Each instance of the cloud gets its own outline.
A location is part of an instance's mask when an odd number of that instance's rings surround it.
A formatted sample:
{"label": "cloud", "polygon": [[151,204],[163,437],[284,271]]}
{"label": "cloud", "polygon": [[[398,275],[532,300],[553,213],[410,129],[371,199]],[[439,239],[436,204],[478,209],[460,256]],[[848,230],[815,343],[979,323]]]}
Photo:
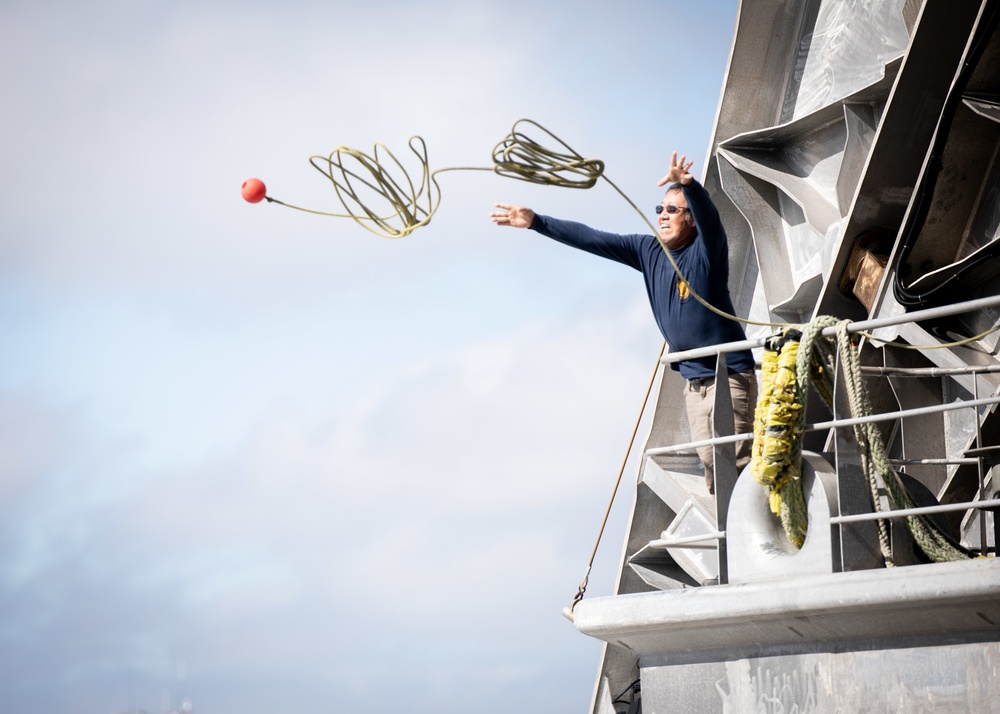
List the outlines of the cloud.
{"label": "cloud", "polygon": [[[11,109],[0,116],[0,187],[8,208],[0,218],[0,317],[7,348],[0,352],[0,604],[7,616],[0,632],[8,704],[41,712],[158,710],[185,693],[204,711],[370,709],[373,698],[406,711],[583,709],[600,648],[560,617],[584,571],[659,344],[637,274],[522,231],[499,230],[485,218],[495,200],[515,202],[612,230],[642,230],[638,216],[605,183],[585,192],[534,186],[482,172],[441,174],[442,206],[430,225],[404,240],[376,239],[353,223],[240,200],[241,180],[258,174],[274,196],[309,208],[337,209],[330,188],[305,160],[343,143],[367,151],[376,140],[401,153],[410,134],[425,136],[432,168],[488,165],[491,150],[520,115],[538,119],[581,153],[607,161],[609,175],[642,205],[657,199],[663,159],[672,147],[705,143],[726,43],[709,30],[722,10],[661,4],[459,2],[405,3],[126,2],[6,2],[0,10],[0,76]],[[651,20],[668,11],[678,33],[698,37],[704,59],[664,84],[662,30]],[[590,595],[612,587],[630,494],[623,485],[595,567]],[[683,115],[667,112],[667,88],[686,98]]]}
{"label": "cloud", "polygon": [[[154,435],[140,432],[129,445],[93,443],[64,455],[69,464],[90,458],[91,467],[66,474],[43,463],[21,505],[30,504],[35,530],[8,525],[4,562],[33,564],[16,578],[8,565],[3,598],[8,612],[34,613],[30,626],[8,628],[7,637],[29,650],[24,662],[38,668],[42,654],[33,644],[71,639],[56,667],[97,678],[98,663],[129,662],[148,676],[174,654],[190,660],[192,676],[219,677],[226,671],[256,671],[273,678],[296,672],[322,677],[317,662],[329,660],[327,637],[334,636],[354,652],[346,661],[380,657],[392,632],[403,638],[394,645],[408,652],[415,641],[432,641],[441,649],[452,636],[469,661],[459,666],[447,651],[412,665],[432,680],[469,676],[487,690],[544,675],[547,655],[528,653],[523,638],[552,618],[572,595],[627,437],[619,427],[631,418],[650,358],[632,348],[650,338],[643,303],[610,307],[584,322],[563,327],[542,322],[386,374],[335,416],[315,421],[286,406],[273,410],[231,454],[193,468],[130,470]],[[59,417],[55,414],[26,423],[25,453],[43,424]],[[40,611],[28,594],[45,591],[48,606]],[[375,689],[377,669],[359,673]],[[613,562],[619,544],[604,544]],[[539,597],[551,600],[547,611],[539,609]],[[477,631],[474,641],[456,633]],[[63,445],[84,441],[62,436]]]}

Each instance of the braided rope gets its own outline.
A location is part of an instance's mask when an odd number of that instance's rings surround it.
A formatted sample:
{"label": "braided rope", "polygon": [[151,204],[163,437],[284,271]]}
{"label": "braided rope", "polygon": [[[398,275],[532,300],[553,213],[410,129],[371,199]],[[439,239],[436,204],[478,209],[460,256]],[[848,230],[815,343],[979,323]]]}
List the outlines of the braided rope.
{"label": "braided rope", "polygon": [[[824,325],[836,323],[838,352],[848,388],[848,399],[852,416],[866,415],[872,412],[862,378],[859,359],[857,350],[853,348],[850,336],[846,329],[850,321],[837,322],[832,318],[825,318]],[[869,484],[873,506],[876,512],[882,512],[881,498],[879,494],[878,471],[872,468],[871,449],[872,444],[871,437],[873,432],[881,444],[881,435],[876,427],[870,430],[864,428],[872,425],[855,425],[853,429],[862,467]],[[893,558],[887,523],[881,519],[876,521],[877,525],[880,549],[887,567],[894,567],[895,563]],[[826,403],[833,405],[832,397]]]}
{"label": "braided rope", "polygon": [[[835,369],[832,353],[826,340],[821,337],[822,330],[838,323],[833,317],[820,316],[803,326],[801,341],[796,367],[799,389],[798,398],[803,406],[808,395],[808,388],[810,384],[814,387],[826,404],[833,405],[833,376]],[[880,549],[888,566],[892,564],[892,555],[885,521],[878,520]],[[875,509],[880,511],[880,502],[878,496],[878,487],[871,469],[863,466],[864,472],[868,478]],[[858,446],[863,465],[867,463],[867,454],[866,443],[858,438]],[[805,409],[800,414],[801,423],[798,428],[805,429]],[[801,451],[795,455],[796,460],[801,460]]]}
{"label": "braided rope", "polygon": [[[593,187],[604,174],[605,163],[597,159],[586,159],[559,138],[534,121],[520,118],[513,126],[510,133],[493,148],[494,172],[499,175],[543,185],[585,189]],[[519,127],[522,123],[532,125],[547,135],[565,149],[565,153],[551,150],[529,138]]]}
{"label": "braided rope", "polygon": [[[654,236],[659,232],[638,207],[604,172],[605,161],[583,157],[557,136],[532,120],[518,119],[509,134],[493,147],[493,167],[449,167],[430,171],[426,144],[420,136],[409,138],[409,148],[419,161],[420,179],[416,183],[402,164],[383,143],[376,143],[372,155],[347,146],[339,146],[326,156],[310,156],[309,161],[331,184],[344,210],[340,213],[309,209],[266,196],[266,201],[297,210],[324,216],[350,218],[369,231],[387,238],[401,238],[430,223],[440,204],[441,196],[437,175],[449,171],[492,171],[496,174],[537,184],[568,188],[589,189],[602,178],[635,210]],[[768,327],[789,327],[788,323],[777,323],[747,320],[720,310],[692,289],[691,294],[703,307],[724,318],[749,325]],[[523,125],[530,125],[554,141],[560,148],[553,150],[530,138],[523,129]],[[660,246],[680,279],[687,282],[671,253],[660,240]],[[392,161],[388,169],[379,156],[381,151]],[[372,209],[366,202],[374,198],[381,210]]]}
{"label": "braided rope", "polygon": [[[855,425],[855,433],[860,444],[864,442],[868,458],[863,464],[877,473],[881,478],[896,509],[913,508],[915,505],[898,474],[891,468],[880,432],[875,423]],[[943,562],[969,559],[970,555],[965,549],[955,545],[925,517],[920,515],[910,515],[905,518],[916,543],[930,559],[936,562]],[[851,343],[847,330],[848,321],[838,322],[838,343],[842,361],[849,372],[847,381],[853,417],[869,415],[872,410],[865,386],[861,376],[859,355]]]}
{"label": "braided rope", "polygon": [[771,512],[778,515],[787,539],[798,549],[803,545],[808,527],[808,515],[801,483],[801,440],[804,422],[801,418],[802,403],[798,396],[795,367],[799,344],[796,331],[786,331],[782,336],[773,336],[766,341],[762,362],[762,387],[754,418],[754,439],[751,458],[751,472],[755,480],[765,487]]}
{"label": "braided rope", "polygon": [[[827,405],[833,408],[834,348],[839,358],[852,418],[870,416],[872,408],[861,372],[860,357],[848,331],[849,320],[840,321],[828,316],[820,316],[803,326],[796,362],[797,398],[799,405],[804,405],[810,383]],[[862,468],[869,483],[874,510],[881,513],[880,482],[884,486],[894,510],[915,507],[899,475],[891,468],[877,423],[854,424],[854,432]],[[923,516],[907,516],[906,521],[916,543],[931,560],[938,562],[967,559],[971,554],[952,542]],[[888,529],[885,519],[878,519],[880,549],[888,567],[894,566]],[[801,439],[792,442],[789,458],[796,463],[801,463]],[[837,338],[834,345],[821,335],[823,328],[837,327]],[[802,430],[805,424],[804,408],[795,413],[796,422],[795,429]]]}

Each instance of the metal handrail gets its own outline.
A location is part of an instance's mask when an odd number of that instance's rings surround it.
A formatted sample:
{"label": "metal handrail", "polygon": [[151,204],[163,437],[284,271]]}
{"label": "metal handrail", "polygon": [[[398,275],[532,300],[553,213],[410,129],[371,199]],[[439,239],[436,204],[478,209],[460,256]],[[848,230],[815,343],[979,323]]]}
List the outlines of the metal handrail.
{"label": "metal handrail", "polygon": [[[919,416],[967,408],[973,408],[1000,403],[1000,395],[976,400],[972,400],[869,415],[862,417],[832,420],[805,425],[804,431],[816,431],[884,421],[892,421],[912,416]],[[752,432],[728,436],[724,436],[669,446],[647,449],[644,453],[648,456],[664,455],[694,449],[698,447],[747,441],[753,438]]]}
{"label": "metal handrail", "polygon": [[1000,364],[992,364],[988,365],[969,365],[964,367],[944,368],[939,367],[919,368],[885,367],[861,365],[861,373],[867,376],[890,376],[908,378],[917,378],[950,376],[975,375],[1000,372]]}
{"label": "metal handrail", "polygon": [[[901,518],[911,516],[961,511],[975,509],[992,509],[1000,507],[1000,499],[995,498],[983,501],[974,501],[951,504],[880,511],[876,512],[836,516],[830,517],[829,524],[841,524],[875,520],[885,520]],[[659,548],[681,547],[699,543],[723,540],[728,536],[724,530],[714,532],[695,535],[675,539],[663,538],[649,542],[648,547]]]}
{"label": "metal handrail", "polygon": [[[950,316],[974,310],[1000,306],[1000,295],[918,311],[904,313],[900,315],[855,322],[851,322],[847,327],[848,332],[858,332]],[[661,359],[661,363],[669,364],[685,360],[718,355],[723,352],[730,352],[756,348],[763,346],[768,337],[764,336],[757,338],[666,354]],[[821,333],[824,336],[834,336],[838,328],[834,326],[823,329]]]}
{"label": "metal handrail", "polygon": [[980,462],[978,458],[971,457],[969,458],[941,459],[932,458],[916,459],[889,459],[889,464],[902,466],[911,465],[974,465]]}
{"label": "metal handrail", "polygon": [[[978,380],[974,381],[973,400],[907,409],[846,419],[837,419],[805,425],[805,432],[851,427],[862,424],[901,420],[911,417],[1000,404],[1000,395],[980,399],[978,392]],[[886,317],[849,323],[846,331],[854,333],[950,316],[975,310],[1000,306],[1000,295]],[[842,524],[860,521],[896,519],[916,515],[961,511],[975,509],[979,511],[984,553],[986,548],[985,512],[992,509],[999,518],[1000,497],[989,500],[838,516],[831,517],[831,524]],[[862,367],[863,372],[873,375],[889,375],[931,377],[1000,372],[1000,364],[948,368],[910,369]],[[659,360],[663,365],[763,346],[769,335],[757,338],[666,354]],[[646,449],[644,453],[647,457],[688,452],[701,447],[748,441],[754,439],[751,432]],[[979,497],[984,498],[984,456],[951,459],[895,459],[892,464],[976,464],[979,469]],[[695,544],[726,539],[725,530],[713,533],[674,539],[660,539],[649,544],[654,547],[706,547]],[[820,335],[835,336],[839,326],[823,328]],[[979,431],[977,418],[977,447],[979,443]]]}
{"label": "metal handrail", "polygon": [[991,500],[967,502],[932,506],[890,510],[886,510],[870,513],[853,514],[831,517],[830,524],[840,524],[863,521],[900,518],[912,515],[919,515],[961,511],[975,509],[991,509],[1000,507],[1000,499],[991,499]]}

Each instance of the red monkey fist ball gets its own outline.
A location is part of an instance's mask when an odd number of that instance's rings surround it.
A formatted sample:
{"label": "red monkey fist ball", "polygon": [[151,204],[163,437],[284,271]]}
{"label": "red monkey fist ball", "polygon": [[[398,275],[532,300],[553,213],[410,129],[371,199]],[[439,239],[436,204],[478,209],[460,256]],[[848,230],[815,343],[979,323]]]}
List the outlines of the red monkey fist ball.
{"label": "red monkey fist ball", "polygon": [[242,196],[248,203],[257,203],[264,199],[266,195],[266,186],[262,181],[256,178],[250,178],[243,182],[241,189]]}

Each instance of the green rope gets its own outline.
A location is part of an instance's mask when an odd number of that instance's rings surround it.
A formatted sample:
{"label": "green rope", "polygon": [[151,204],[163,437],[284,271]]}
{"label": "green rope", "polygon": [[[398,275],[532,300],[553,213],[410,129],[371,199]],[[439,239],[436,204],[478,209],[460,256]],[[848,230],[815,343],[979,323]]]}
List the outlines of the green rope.
{"label": "green rope", "polygon": [[[803,388],[800,396],[804,401],[809,393],[807,387],[810,376],[814,377],[812,384],[827,405],[832,405],[834,400],[833,389],[833,376],[835,368],[830,343],[821,337],[821,330],[838,324],[837,319],[827,316],[820,316],[804,326],[802,341],[797,368]],[[855,427],[855,434],[863,470],[869,483],[874,507],[877,512],[881,510],[878,484],[869,461],[867,443]],[[893,566],[892,554],[886,522],[878,519],[877,524],[879,535],[880,550],[888,568]],[[858,379],[847,364],[847,383],[852,384]],[[852,402],[852,415],[857,415],[864,410]],[[857,390],[849,390],[851,394],[855,394]],[[860,367],[856,374],[860,375]],[[870,408],[864,413],[870,413]]]}
{"label": "green rope", "polygon": [[[912,509],[915,505],[898,474],[891,468],[880,432],[876,423],[854,425],[854,431],[860,447],[863,442],[867,458],[863,460],[863,465],[878,475],[885,485],[895,509]],[[866,388],[862,379],[859,356],[850,339],[847,329],[848,320],[837,323],[837,329],[839,352],[847,374],[847,383],[852,414],[855,418],[870,415],[872,411]],[[967,560],[971,555],[964,549],[955,545],[923,515],[910,515],[905,518],[916,543],[930,559],[936,562]]]}
{"label": "green rope", "polygon": [[[845,383],[852,418],[859,418],[872,415],[872,408],[862,375],[859,354],[848,332],[849,320],[840,321],[828,316],[820,316],[803,327],[796,368],[801,405],[807,396],[808,386],[811,382],[826,404],[833,409],[833,353],[835,348]],[[877,423],[854,425],[854,432],[862,467],[871,488],[873,506],[878,513],[882,510],[879,495],[880,481],[884,486],[894,510],[914,507],[914,503],[897,473],[891,468]],[[967,559],[971,555],[959,546],[955,545],[928,520],[923,516],[906,516],[906,521],[916,543],[932,561],[941,562]],[[886,521],[880,519],[878,523],[880,548],[888,567],[893,567],[893,562]],[[821,335],[822,330],[833,326],[837,327],[837,338],[835,344]],[[800,418],[804,427],[804,409]],[[800,460],[801,452],[792,456]]]}
{"label": "green rope", "polygon": [[[867,415],[872,412],[861,373],[858,352],[853,346],[846,328],[850,321],[837,322],[837,342],[841,365],[847,387],[848,397],[852,417]],[[874,509],[879,513],[882,509],[879,485],[879,470],[873,467],[873,435],[882,445],[881,434],[875,424],[854,425],[853,429],[863,471],[868,481]],[[883,520],[877,520],[879,543],[887,568],[894,565],[887,522]],[[826,404],[833,404],[832,396]],[[830,323],[836,322],[831,318],[827,318]]]}

